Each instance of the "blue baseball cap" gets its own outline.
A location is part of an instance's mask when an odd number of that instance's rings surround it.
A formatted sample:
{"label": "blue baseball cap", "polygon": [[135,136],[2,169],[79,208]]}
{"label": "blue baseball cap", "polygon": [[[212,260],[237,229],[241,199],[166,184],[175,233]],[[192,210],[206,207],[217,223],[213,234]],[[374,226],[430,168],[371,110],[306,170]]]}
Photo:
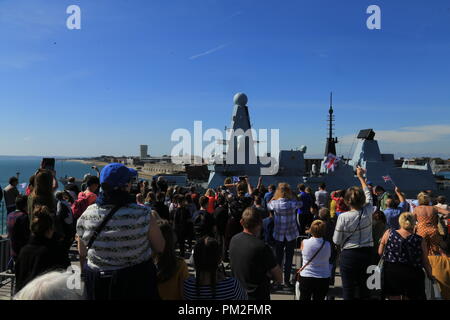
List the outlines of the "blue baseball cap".
{"label": "blue baseball cap", "polygon": [[369,185],[373,186],[373,183],[371,181],[367,181],[366,184]]}
{"label": "blue baseball cap", "polygon": [[110,187],[115,188],[121,187],[127,185],[133,177],[137,176],[137,171],[133,169],[129,168],[122,164],[118,163],[113,163],[108,165],[103,168],[100,174],[100,184],[107,183]]}

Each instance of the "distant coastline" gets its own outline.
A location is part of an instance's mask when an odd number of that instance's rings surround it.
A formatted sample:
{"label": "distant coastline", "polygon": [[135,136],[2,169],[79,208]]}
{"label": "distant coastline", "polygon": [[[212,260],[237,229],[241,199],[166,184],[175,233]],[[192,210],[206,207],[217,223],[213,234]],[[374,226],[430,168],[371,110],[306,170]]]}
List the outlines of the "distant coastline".
{"label": "distant coastline", "polygon": [[[65,159],[60,161],[75,162],[76,162],[92,166],[103,167],[109,164],[109,163],[92,159],[91,160],[87,159]],[[139,170],[136,166],[126,165],[129,167],[134,169],[138,171],[139,177],[139,178],[150,179],[153,177],[152,175],[147,173],[140,169]]]}
{"label": "distant coastline", "polygon": [[108,165],[108,164],[109,163],[96,160],[92,160],[74,159],[65,159],[59,161],[76,162],[84,164],[89,165],[100,167],[102,167]]}

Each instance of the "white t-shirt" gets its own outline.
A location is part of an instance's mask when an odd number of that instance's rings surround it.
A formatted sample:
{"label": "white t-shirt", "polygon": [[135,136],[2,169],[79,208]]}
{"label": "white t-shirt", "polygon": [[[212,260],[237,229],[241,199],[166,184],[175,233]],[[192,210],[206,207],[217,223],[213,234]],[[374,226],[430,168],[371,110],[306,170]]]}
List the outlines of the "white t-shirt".
{"label": "white t-shirt", "polygon": [[[327,278],[331,277],[329,260],[330,259],[331,251],[330,243],[326,240],[325,244],[316,256],[312,261],[300,274],[303,277],[323,278]],[[316,238],[312,237],[303,241],[303,247],[302,254],[303,266],[311,259],[321,246],[324,240],[323,238]]]}

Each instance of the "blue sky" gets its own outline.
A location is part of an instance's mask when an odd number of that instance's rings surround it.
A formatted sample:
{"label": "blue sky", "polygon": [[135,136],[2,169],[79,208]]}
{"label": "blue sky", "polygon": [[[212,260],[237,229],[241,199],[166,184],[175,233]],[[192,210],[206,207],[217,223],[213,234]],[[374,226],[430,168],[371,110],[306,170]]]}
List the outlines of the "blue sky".
{"label": "blue sky", "polygon": [[[289,0],[132,0],[0,0],[0,155],[42,155],[93,156],[103,154],[138,155],[140,144],[148,144],[150,153],[156,155],[168,153],[175,144],[170,141],[172,130],[179,128],[193,129],[193,120],[202,120],[205,128],[223,128],[230,123],[234,93],[243,91],[248,95],[251,120],[255,128],[280,128],[281,147],[290,149],[303,145],[309,146],[307,156],[322,155],[324,148],[329,92],[333,90],[336,119],[336,134],[344,142],[338,145],[338,153],[347,155],[356,133],[362,128],[375,128],[383,152],[393,152],[397,155],[431,155],[450,156],[450,4],[447,0],[419,1],[350,0],[344,1],[320,0],[297,1]],[[66,8],[73,4],[79,5],[82,13],[81,30],[68,30]],[[381,7],[381,30],[368,30],[366,8],[373,3]]]}

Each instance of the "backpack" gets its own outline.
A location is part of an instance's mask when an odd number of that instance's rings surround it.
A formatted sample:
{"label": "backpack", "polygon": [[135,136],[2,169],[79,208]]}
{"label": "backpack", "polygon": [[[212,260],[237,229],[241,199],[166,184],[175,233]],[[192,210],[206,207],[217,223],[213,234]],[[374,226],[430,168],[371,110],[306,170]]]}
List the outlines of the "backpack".
{"label": "backpack", "polygon": [[194,215],[193,220],[194,230],[196,237],[200,237],[201,236],[203,232],[203,228],[205,217],[205,211],[201,210],[198,210]]}
{"label": "backpack", "polygon": [[244,211],[247,207],[251,206],[252,202],[252,198],[246,197],[238,197],[230,203],[229,210],[231,217],[236,220],[240,221],[241,218]]}
{"label": "backpack", "polygon": [[72,208],[73,215],[75,219],[77,219],[82,215],[89,205],[89,201],[88,198],[84,192],[82,194],[81,192],[77,200],[73,203]]}

